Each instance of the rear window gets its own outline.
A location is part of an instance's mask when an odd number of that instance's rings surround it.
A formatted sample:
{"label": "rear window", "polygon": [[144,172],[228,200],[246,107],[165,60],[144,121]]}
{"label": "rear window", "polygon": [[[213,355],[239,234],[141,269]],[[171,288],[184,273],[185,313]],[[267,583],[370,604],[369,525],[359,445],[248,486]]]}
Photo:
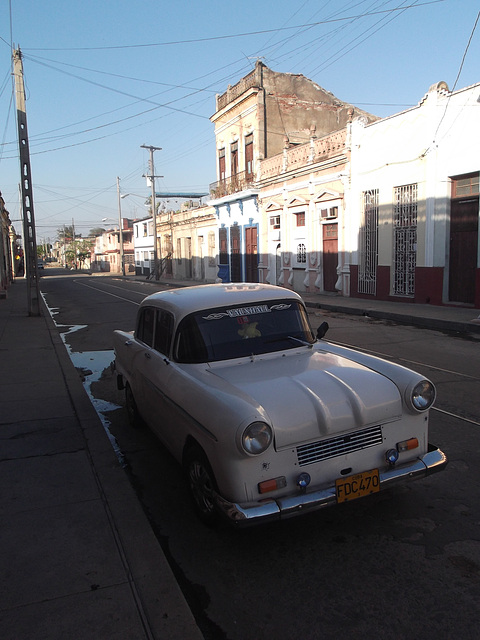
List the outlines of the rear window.
{"label": "rear window", "polygon": [[277,300],[240,307],[236,306],[208,310],[189,315],[182,321],[178,329],[175,347],[175,359],[180,362],[210,362],[267,353],[297,347],[304,343],[313,344],[315,340],[303,305],[291,300]]}

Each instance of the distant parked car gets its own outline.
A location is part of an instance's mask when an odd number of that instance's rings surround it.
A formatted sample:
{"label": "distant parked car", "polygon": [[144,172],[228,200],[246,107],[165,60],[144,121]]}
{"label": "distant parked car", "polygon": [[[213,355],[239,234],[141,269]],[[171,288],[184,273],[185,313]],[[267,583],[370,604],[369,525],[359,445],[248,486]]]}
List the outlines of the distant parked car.
{"label": "distant parked car", "polygon": [[443,469],[448,460],[442,451],[428,442],[428,413],[435,400],[435,385],[418,373],[383,360],[322,340],[328,326],[325,322],[314,336],[301,296],[284,288],[259,284],[219,284],[174,289],[153,294],[141,302],[134,332],[114,331],[118,386],[125,389],[127,409],[132,423],[144,420],[184,468],[196,512],[206,523],[213,523],[220,514],[239,525],[292,516],[366,496],[399,482],[405,482]]}
{"label": "distant parked car", "polygon": [[43,271],[44,267],[44,263],[43,260],[38,260],[37,263],[37,269],[42,269]]}

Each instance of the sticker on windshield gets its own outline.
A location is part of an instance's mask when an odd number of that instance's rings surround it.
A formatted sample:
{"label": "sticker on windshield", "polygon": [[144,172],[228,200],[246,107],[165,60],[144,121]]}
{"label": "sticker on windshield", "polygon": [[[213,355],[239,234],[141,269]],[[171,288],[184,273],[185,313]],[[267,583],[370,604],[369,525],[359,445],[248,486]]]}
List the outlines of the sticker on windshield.
{"label": "sticker on windshield", "polygon": [[232,309],[229,309],[223,312],[218,312],[212,313],[207,316],[203,316],[203,320],[213,320],[220,319],[224,317],[238,318],[266,313],[269,313],[273,310],[283,310],[288,309],[292,306],[289,304],[277,304],[270,307],[265,304],[246,307]]}

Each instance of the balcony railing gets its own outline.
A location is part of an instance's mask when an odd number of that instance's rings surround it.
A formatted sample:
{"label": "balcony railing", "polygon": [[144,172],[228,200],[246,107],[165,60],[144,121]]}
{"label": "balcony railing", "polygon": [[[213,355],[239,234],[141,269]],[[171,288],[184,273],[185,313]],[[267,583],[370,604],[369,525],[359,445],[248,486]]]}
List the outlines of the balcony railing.
{"label": "balcony railing", "polygon": [[285,150],[281,153],[263,160],[260,163],[261,180],[268,179],[310,164],[326,160],[345,152],[346,144],[346,129],[343,129],[318,139],[313,139],[309,142]]}
{"label": "balcony railing", "polygon": [[242,191],[253,186],[254,180],[253,174],[248,174],[244,171],[233,175],[222,180],[211,184],[209,189],[211,198],[216,199]]}

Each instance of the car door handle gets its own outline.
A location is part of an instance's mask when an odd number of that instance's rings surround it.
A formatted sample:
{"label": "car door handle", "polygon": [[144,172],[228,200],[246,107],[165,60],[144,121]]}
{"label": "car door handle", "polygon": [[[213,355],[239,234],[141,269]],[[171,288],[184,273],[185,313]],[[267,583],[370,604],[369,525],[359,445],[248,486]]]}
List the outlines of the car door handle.
{"label": "car door handle", "polygon": [[149,352],[145,352],[144,354],[145,358],[150,359],[151,359],[151,354]]}

